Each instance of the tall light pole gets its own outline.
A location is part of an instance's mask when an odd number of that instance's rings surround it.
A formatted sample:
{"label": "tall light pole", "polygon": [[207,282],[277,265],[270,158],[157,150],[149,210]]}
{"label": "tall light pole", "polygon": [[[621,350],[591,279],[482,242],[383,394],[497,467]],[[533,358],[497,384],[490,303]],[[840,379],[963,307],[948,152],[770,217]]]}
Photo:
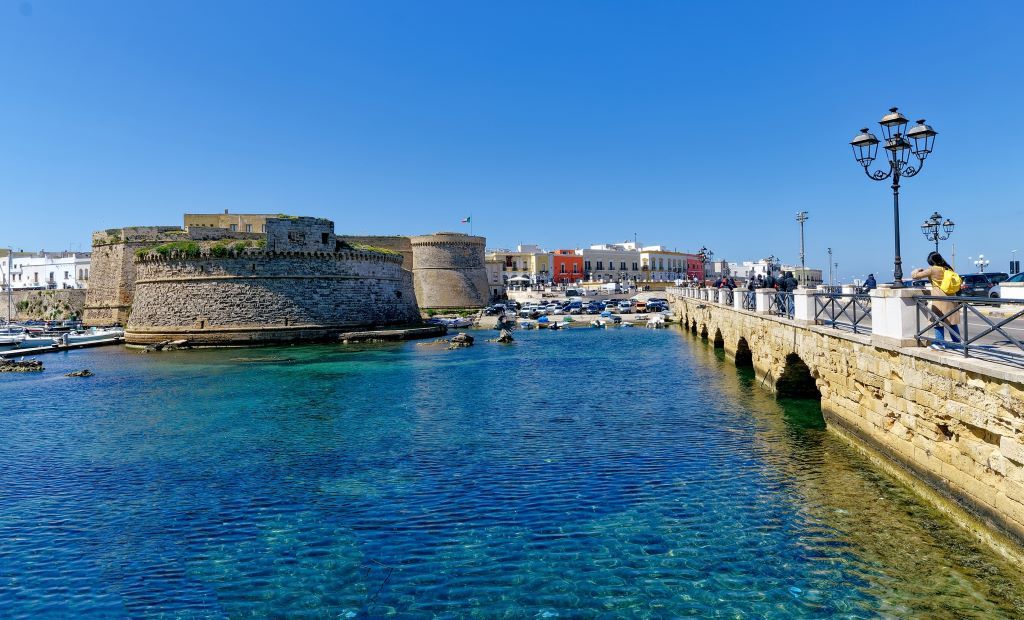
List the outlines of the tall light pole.
{"label": "tall light pole", "polygon": [[797,213],[796,218],[800,225],[800,250],[801,272],[800,283],[806,287],[805,245],[804,244],[804,224],[809,218],[808,214],[805,210]]}
{"label": "tall light pole", "polygon": [[934,212],[931,217],[925,220],[921,225],[922,232],[927,239],[935,243],[935,252],[938,253],[939,242],[949,239],[955,226],[954,222],[947,218],[943,222],[943,216],[937,212]]}
{"label": "tall light pole", "polygon": [[833,265],[832,261],[833,253],[831,246],[826,250],[828,250],[829,259],[828,263],[829,269],[829,286],[834,286],[833,275]]}
{"label": "tall light pole", "polygon": [[984,273],[985,267],[990,264],[990,260],[984,258],[984,254],[979,254],[979,259],[974,261],[973,264],[978,267],[980,273]]}
{"label": "tall light pole", "polygon": [[1011,263],[1010,267],[1011,271],[1011,274],[1015,274],[1020,272],[1019,264],[1016,260],[1015,256],[1018,250],[1011,250]]}
{"label": "tall light pole", "polygon": [[[850,142],[857,161],[863,168],[866,175],[872,180],[881,181],[892,178],[895,251],[894,262],[894,288],[903,288],[903,277],[900,241],[899,193],[900,179],[916,176],[922,170],[925,159],[932,151],[936,132],[921,119],[916,126],[905,132],[908,121],[894,106],[879,122],[882,130],[889,167],[889,171],[879,170],[869,173],[869,167],[876,157],[879,140],[865,128]],[[909,158],[912,153],[917,160],[917,168],[908,164]]]}

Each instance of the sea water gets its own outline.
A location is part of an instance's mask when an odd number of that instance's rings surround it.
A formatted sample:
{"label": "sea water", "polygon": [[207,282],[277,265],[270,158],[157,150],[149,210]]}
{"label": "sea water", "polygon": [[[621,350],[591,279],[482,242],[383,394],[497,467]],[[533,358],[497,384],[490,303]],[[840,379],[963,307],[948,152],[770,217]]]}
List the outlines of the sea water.
{"label": "sea water", "polygon": [[[740,371],[700,340],[681,331],[618,328],[520,332],[511,346],[482,342],[457,351],[423,342],[185,351],[150,354],[114,347],[45,355],[41,374],[0,375],[0,617],[194,617],[644,617],[1008,617],[1024,615],[1024,586],[1018,573],[824,427],[816,402],[777,402],[750,371]],[[64,373],[85,368],[96,376],[68,379]]]}

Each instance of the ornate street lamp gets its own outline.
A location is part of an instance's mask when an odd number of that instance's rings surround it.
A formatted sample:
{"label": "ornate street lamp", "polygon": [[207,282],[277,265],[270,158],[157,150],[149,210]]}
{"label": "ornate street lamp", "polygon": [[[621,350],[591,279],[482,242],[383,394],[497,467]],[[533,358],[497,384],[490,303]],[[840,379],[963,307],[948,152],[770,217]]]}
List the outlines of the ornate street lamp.
{"label": "ornate street lamp", "polygon": [[935,211],[931,217],[925,220],[921,225],[922,232],[928,240],[934,242],[935,246],[935,251],[938,252],[938,247],[939,241],[948,240],[955,226],[954,222],[947,218],[943,221],[942,215]]}
{"label": "ornate street lamp", "polygon": [[713,252],[704,246],[702,246],[698,251],[697,255],[701,262],[702,268],[702,285],[707,277],[706,263],[710,261],[713,256]]}
{"label": "ornate street lamp", "polygon": [[980,254],[978,260],[973,261],[973,264],[978,267],[980,273],[984,273],[986,267],[990,264],[990,260],[984,258],[984,254]]}
{"label": "ornate street lamp", "polygon": [[[916,126],[905,132],[908,120],[894,106],[879,122],[882,130],[889,171],[879,170],[870,173],[869,168],[876,156],[880,141],[865,128],[850,142],[857,162],[862,166],[867,176],[873,180],[880,181],[892,178],[895,247],[894,266],[894,288],[903,288],[903,277],[900,245],[899,190],[901,178],[909,178],[917,175],[923,167],[924,161],[933,150],[934,140],[937,133],[921,119]],[[917,161],[917,167],[908,164],[911,153]]]}

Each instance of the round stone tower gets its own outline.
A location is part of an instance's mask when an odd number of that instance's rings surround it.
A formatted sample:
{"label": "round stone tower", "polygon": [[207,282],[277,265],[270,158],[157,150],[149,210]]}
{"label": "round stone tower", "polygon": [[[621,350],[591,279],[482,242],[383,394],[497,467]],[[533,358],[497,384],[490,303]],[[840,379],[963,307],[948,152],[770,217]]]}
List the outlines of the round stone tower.
{"label": "round stone tower", "polygon": [[476,308],[485,306],[490,298],[485,267],[485,238],[450,232],[442,232],[430,235],[411,237],[413,279],[418,305],[423,310],[437,309]]}

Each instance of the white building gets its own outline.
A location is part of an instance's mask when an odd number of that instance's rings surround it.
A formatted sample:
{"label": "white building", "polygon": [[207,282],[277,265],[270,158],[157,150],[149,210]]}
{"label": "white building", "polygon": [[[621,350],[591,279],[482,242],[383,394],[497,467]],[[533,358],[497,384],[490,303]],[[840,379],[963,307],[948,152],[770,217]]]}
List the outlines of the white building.
{"label": "white building", "polygon": [[623,243],[621,244],[602,244],[592,245],[588,248],[576,250],[576,254],[581,255],[584,261],[584,273],[587,280],[592,281],[615,282],[637,281],[644,279],[641,267],[641,254],[634,243]]}
{"label": "white building", "polygon": [[[552,266],[552,256],[536,245],[529,245],[521,244],[514,250],[499,249],[486,251],[486,263],[502,265],[501,270],[502,283],[511,286],[523,286],[544,285],[551,281],[553,271]],[[497,267],[491,267],[496,273]]]}
{"label": "white building", "polygon": [[652,281],[674,281],[686,277],[688,270],[688,258],[693,255],[669,250],[665,247],[660,245],[640,247],[641,269],[644,273],[644,279]]}
{"label": "white building", "polygon": [[87,288],[90,268],[90,253],[58,252],[40,252],[36,253],[14,252],[10,258],[4,250],[0,255],[0,288],[7,289],[10,283],[14,290],[25,289],[48,289]]}
{"label": "white building", "polygon": [[732,262],[728,263],[729,270],[734,278],[742,278],[746,280],[760,276],[766,279],[770,273],[778,277],[780,265],[777,263],[771,263],[766,259],[762,259],[757,261]]}

